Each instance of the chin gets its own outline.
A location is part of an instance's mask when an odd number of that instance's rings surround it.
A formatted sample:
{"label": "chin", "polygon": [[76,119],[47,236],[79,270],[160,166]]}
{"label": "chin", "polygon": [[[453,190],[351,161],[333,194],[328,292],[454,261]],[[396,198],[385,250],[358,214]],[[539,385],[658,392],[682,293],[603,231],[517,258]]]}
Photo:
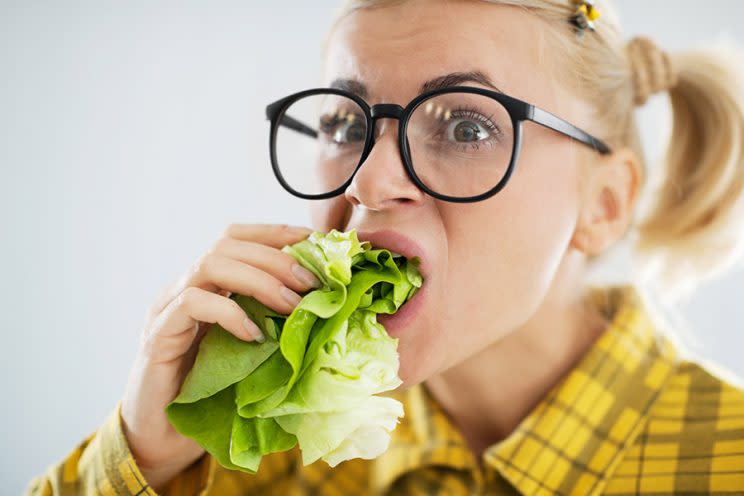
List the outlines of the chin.
{"label": "chin", "polygon": [[405,338],[399,338],[398,352],[400,361],[398,375],[403,382],[397,389],[407,389],[416,385],[424,381],[434,373],[433,368],[434,364],[430,358],[430,354],[425,343],[416,343],[415,340],[408,340]]}
{"label": "chin", "polygon": [[398,389],[407,389],[424,381],[434,374],[439,368],[440,364],[439,360],[442,356],[438,348],[442,348],[441,337],[441,329],[435,324],[441,321],[432,310],[431,286],[424,285],[417,294],[402,306],[398,313],[392,316],[378,314],[378,320],[386,329],[388,335],[398,339],[399,366],[398,375],[403,382]]}

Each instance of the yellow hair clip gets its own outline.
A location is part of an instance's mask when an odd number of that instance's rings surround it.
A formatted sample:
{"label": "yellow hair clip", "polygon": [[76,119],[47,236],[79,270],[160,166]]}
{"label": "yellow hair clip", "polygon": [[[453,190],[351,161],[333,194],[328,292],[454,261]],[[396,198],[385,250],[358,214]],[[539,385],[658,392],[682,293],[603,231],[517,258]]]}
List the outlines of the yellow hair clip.
{"label": "yellow hair clip", "polygon": [[598,9],[594,5],[594,0],[573,0],[573,3],[578,6],[571,18],[571,21],[577,29],[578,34],[582,34],[587,28],[595,31],[595,22],[601,15]]}

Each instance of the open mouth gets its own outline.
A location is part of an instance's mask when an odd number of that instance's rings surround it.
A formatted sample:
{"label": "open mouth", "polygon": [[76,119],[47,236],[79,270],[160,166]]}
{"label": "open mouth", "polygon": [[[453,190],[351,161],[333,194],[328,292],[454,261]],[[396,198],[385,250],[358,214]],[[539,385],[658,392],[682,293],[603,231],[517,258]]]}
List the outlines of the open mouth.
{"label": "open mouth", "polygon": [[368,241],[377,248],[384,248],[396,254],[402,255],[410,261],[415,261],[418,269],[425,281],[429,275],[428,258],[422,246],[409,237],[397,231],[390,229],[384,229],[376,231],[357,231],[357,236],[360,241]]}
{"label": "open mouth", "polygon": [[415,264],[424,281],[421,287],[416,291],[414,295],[403,303],[394,314],[378,314],[377,319],[385,328],[388,334],[395,337],[403,333],[405,329],[409,327],[415,317],[419,314],[424,303],[427,285],[427,279],[429,275],[428,258],[423,248],[412,239],[397,231],[386,229],[377,231],[357,231],[358,239],[362,241],[367,241],[377,248],[383,248],[406,258],[409,262]]}
{"label": "open mouth", "polygon": [[381,313],[377,315],[378,322],[383,325],[390,336],[395,337],[405,333],[405,329],[407,329],[413,321],[416,316],[420,314],[426,298],[426,284],[424,284],[411,298],[402,304],[394,314],[385,314]]}

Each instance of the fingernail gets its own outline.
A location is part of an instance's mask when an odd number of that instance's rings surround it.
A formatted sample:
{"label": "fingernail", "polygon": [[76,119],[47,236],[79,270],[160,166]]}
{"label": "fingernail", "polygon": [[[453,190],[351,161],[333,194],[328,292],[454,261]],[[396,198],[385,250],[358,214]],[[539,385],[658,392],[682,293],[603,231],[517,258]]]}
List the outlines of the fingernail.
{"label": "fingernail", "polygon": [[244,328],[253,336],[255,341],[261,343],[265,341],[265,337],[260,330],[257,325],[248,318],[245,318],[243,322]]}
{"label": "fingernail", "polygon": [[297,305],[301,301],[301,297],[296,293],[288,288],[283,286],[280,290],[280,293],[285,300],[293,307]]}
{"label": "fingernail", "polygon": [[314,274],[307,269],[296,263],[293,264],[291,269],[293,273],[300,281],[309,285],[312,287],[316,288],[320,287],[321,283]]}

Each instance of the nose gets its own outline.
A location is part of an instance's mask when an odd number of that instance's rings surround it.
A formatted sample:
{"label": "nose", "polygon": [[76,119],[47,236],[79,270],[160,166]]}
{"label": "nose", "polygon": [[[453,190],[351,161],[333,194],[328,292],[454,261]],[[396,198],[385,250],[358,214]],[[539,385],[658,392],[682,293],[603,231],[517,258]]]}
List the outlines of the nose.
{"label": "nose", "polygon": [[[394,121],[401,118],[403,108],[396,104],[379,104],[371,108],[373,126],[372,147],[368,155],[355,174],[344,194],[345,198],[354,206],[362,206],[370,210],[380,211],[404,204],[419,203],[424,200],[425,194],[411,180],[406,171],[398,144],[398,122]],[[377,122],[383,119],[388,119],[387,124],[378,135]]]}

